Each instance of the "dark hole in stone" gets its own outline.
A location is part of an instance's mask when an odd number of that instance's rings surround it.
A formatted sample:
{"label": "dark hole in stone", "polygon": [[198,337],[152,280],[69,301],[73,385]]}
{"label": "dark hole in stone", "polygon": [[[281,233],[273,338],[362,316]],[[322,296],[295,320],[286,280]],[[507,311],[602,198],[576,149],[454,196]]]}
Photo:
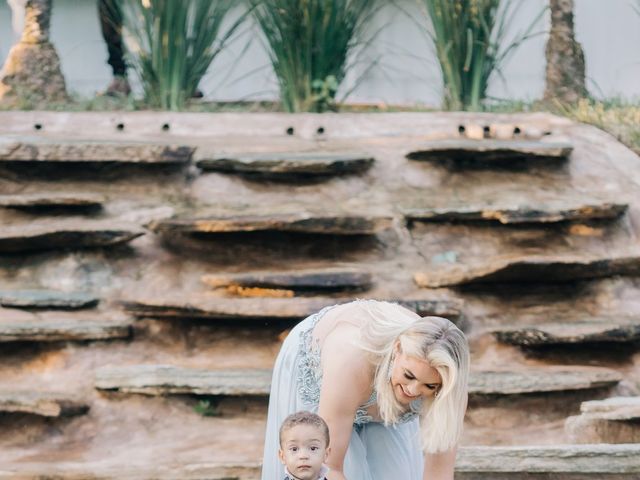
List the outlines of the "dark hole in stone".
{"label": "dark hole in stone", "polygon": [[316,132],[318,135],[322,135],[326,132],[325,131],[324,127],[320,126],[322,127],[318,127]]}
{"label": "dark hole in stone", "polygon": [[519,135],[521,132],[521,131],[520,127],[516,126],[514,128],[514,133],[515,135]]}
{"label": "dark hole in stone", "polygon": [[34,124],[34,129],[37,130],[41,130],[43,127],[43,125],[39,123],[35,123],[37,124]]}
{"label": "dark hole in stone", "polygon": [[462,134],[464,133],[466,129],[464,125],[459,125],[458,130],[459,133]]}
{"label": "dark hole in stone", "polygon": [[484,126],[483,127],[483,133],[485,138],[488,138],[490,135],[490,127],[486,125]]}
{"label": "dark hole in stone", "polygon": [[170,129],[170,125],[168,123],[164,123],[166,124],[163,124],[161,128],[162,128],[163,131],[169,131]]}
{"label": "dark hole in stone", "polygon": [[287,135],[293,135],[295,131],[293,127],[288,127],[286,130]]}
{"label": "dark hole in stone", "polygon": [[119,123],[116,125],[116,129],[119,131],[123,131],[125,127],[126,126],[122,123]]}

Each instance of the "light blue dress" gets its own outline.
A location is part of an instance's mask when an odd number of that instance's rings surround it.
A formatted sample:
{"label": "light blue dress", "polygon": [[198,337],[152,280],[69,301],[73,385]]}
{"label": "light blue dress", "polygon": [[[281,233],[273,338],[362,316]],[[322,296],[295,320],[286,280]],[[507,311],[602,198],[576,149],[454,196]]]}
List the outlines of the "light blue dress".
{"label": "light blue dress", "polygon": [[[320,351],[312,342],[313,329],[320,319],[331,307],[328,307],[308,317],[297,325],[290,333],[284,342],[275,363],[270,394],[262,474],[262,480],[278,480],[284,478],[284,468],[278,459],[279,437],[279,428],[284,419],[290,414],[302,410],[318,412],[322,376],[320,368]],[[373,421],[365,410],[376,402],[375,391],[369,401],[356,412],[351,438],[344,462],[344,473],[347,480],[387,480],[391,479],[422,480],[423,458],[420,446],[419,427],[417,415],[411,412],[405,415],[397,425],[389,426]]]}

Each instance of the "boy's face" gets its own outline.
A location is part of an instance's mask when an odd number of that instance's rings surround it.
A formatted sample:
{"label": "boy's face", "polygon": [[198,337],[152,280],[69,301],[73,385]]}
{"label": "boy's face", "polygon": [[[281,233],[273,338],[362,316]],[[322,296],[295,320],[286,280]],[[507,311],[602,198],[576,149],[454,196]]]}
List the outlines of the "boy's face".
{"label": "boy's face", "polygon": [[326,447],[326,440],[320,429],[312,425],[299,424],[294,426],[283,432],[279,456],[282,463],[285,464],[290,474],[301,480],[316,480],[320,473],[323,464],[326,460],[329,454],[330,448]]}

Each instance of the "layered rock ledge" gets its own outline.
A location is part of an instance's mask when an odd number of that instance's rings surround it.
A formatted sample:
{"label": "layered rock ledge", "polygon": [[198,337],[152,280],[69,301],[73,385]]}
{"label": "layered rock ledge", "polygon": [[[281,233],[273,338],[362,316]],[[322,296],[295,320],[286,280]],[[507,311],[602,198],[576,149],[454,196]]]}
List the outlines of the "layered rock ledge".
{"label": "layered rock ledge", "polygon": [[30,194],[8,195],[0,195],[0,207],[29,210],[36,209],[45,209],[92,210],[96,210],[102,207],[105,200],[102,196],[96,194],[86,193],[34,193]]}
{"label": "layered rock ledge", "polygon": [[189,162],[194,151],[193,147],[140,142],[68,140],[56,139],[49,140],[35,137],[5,137],[0,140],[0,162],[38,162],[61,163],[105,163],[164,164],[183,164]]}
{"label": "layered rock ledge", "polygon": [[556,283],[623,275],[635,276],[640,274],[640,256],[636,255],[602,258],[597,258],[579,255],[543,256],[517,256],[497,257],[476,265],[451,264],[439,266],[427,272],[416,273],[413,278],[419,287],[434,288],[479,283],[522,282],[533,282]]}
{"label": "layered rock ledge", "polygon": [[206,171],[210,171],[242,174],[267,178],[287,178],[332,176],[366,171],[374,163],[374,158],[366,154],[343,152],[285,152],[252,154],[248,153],[232,154],[216,154],[199,148],[194,157],[197,166]]}
{"label": "layered rock ledge", "polygon": [[392,219],[390,217],[347,215],[327,215],[304,213],[298,214],[260,215],[210,216],[199,216],[192,218],[177,218],[154,221],[149,224],[148,228],[156,233],[163,234],[205,234],[274,231],[313,234],[348,235],[374,235],[383,230],[390,228]]}
{"label": "layered rock ledge", "polygon": [[[207,295],[186,295],[164,294],[152,297],[136,298],[123,300],[124,307],[132,314],[141,317],[173,318],[178,319],[198,318],[207,319],[231,319],[235,320],[260,319],[300,320],[328,306],[346,302],[351,299],[321,298],[317,297],[275,298],[218,298]],[[430,315],[443,316],[455,322],[463,317],[462,305],[459,301],[434,299],[391,299],[423,316]]]}
{"label": "layered rock ledge", "polygon": [[14,308],[37,309],[63,309],[70,310],[88,308],[96,306],[99,302],[99,298],[89,293],[81,292],[65,292],[53,290],[39,289],[26,289],[24,290],[0,290],[0,305],[4,307]]}
{"label": "layered rock ledge", "polygon": [[15,413],[27,413],[40,416],[51,417],[56,417],[76,415],[85,413],[90,409],[88,405],[76,399],[68,398],[64,395],[59,393],[43,392],[23,392],[11,390],[12,391],[0,391],[0,412]]}
{"label": "layered rock ledge", "polygon": [[418,221],[425,222],[462,222],[466,221],[481,222],[497,222],[504,224],[553,223],[571,221],[612,220],[621,216],[627,211],[628,205],[624,204],[609,203],[577,204],[573,202],[564,202],[566,203],[544,206],[467,206],[434,208],[413,208],[404,210],[405,218],[410,222]]}
{"label": "layered rock ledge", "polygon": [[503,164],[509,162],[525,162],[533,164],[542,160],[550,160],[562,162],[568,158],[574,148],[570,143],[564,142],[525,140],[503,140],[485,139],[481,140],[461,139],[451,139],[428,142],[407,154],[407,158],[411,160],[427,161],[440,163],[449,161],[467,164],[473,163],[484,164]]}
{"label": "layered rock ledge", "polygon": [[144,234],[144,230],[137,226],[120,222],[97,220],[81,220],[71,219],[59,220],[48,219],[26,224],[16,224],[5,227],[0,232],[0,253],[14,253],[65,248],[87,248],[111,246],[126,243]]}
{"label": "layered rock ledge", "polygon": [[273,271],[253,272],[234,274],[214,274],[202,276],[202,281],[213,288],[228,287],[232,286],[283,289],[287,289],[295,291],[330,291],[353,290],[364,291],[372,286],[372,277],[370,273],[354,269],[328,268],[324,269],[311,269],[291,271]]}
{"label": "layered rock ledge", "polygon": [[633,317],[612,317],[610,318],[593,318],[587,321],[570,319],[558,319],[558,323],[542,323],[534,325],[528,325],[509,327],[502,327],[492,331],[498,340],[504,343],[522,346],[537,346],[586,343],[622,343],[640,340],[640,319]]}
{"label": "layered rock ledge", "polygon": [[599,401],[588,401],[581,404],[581,415],[568,417],[565,423],[565,432],[571,441],[577,443],[604,443],[617,444],[640,443],[640,397],[613,397]]}

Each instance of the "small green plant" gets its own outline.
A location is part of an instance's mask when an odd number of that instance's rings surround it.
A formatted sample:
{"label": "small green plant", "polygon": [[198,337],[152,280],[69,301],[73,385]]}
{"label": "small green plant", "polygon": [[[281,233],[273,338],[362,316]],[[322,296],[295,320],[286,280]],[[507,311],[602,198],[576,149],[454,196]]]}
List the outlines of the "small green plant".
{"label": "small green plant", "polygon": [[202,416],[209,417],[213,417],[220,416],[220,413],[216,404],[211,400],[205,399],[207,400],[199,400],[197,404],[194,407],[194,411]]}
{"label": "small green plant", "polygon": [[238,3],[233,0],[116,0],[117,9],[123,14],[123,30],[129,62],[138,75],[142,83],[145,99],[150,106],[164,109],[177,110],[183,107],[187,100],[193,97],[201,80],[218,54],[224,49],[247,17],[248,12],[243,13],[224,30],[223,25],[230,11]]}
{"label": "small green plant", "polygon": [[535,35],[533,30],[546,10],[542,10],[525,31],[519,34],[505,46],[506,27],[511,23],[517,8],[517,3],[511,0],[421,0],[425,5],[432,27],[429,33],[433,43],[442,72],[445,90],[444,107],[451,110],[480,110],[482,102],[486,97],[490,78],[494,72],[500,73],[500,69],[505,60],[525,41]]}
{"label": "small green plant", "polygon": [[250,0],[257,21],[264,35],[268,48],[271,62],[279,84],[280,95],[284,110],[291,112],[319,112],[335,109],[337,91],[352,63],[351,56],[356,48],[368,44],[363,38],[364,28],[376,11],[379,0]]}

